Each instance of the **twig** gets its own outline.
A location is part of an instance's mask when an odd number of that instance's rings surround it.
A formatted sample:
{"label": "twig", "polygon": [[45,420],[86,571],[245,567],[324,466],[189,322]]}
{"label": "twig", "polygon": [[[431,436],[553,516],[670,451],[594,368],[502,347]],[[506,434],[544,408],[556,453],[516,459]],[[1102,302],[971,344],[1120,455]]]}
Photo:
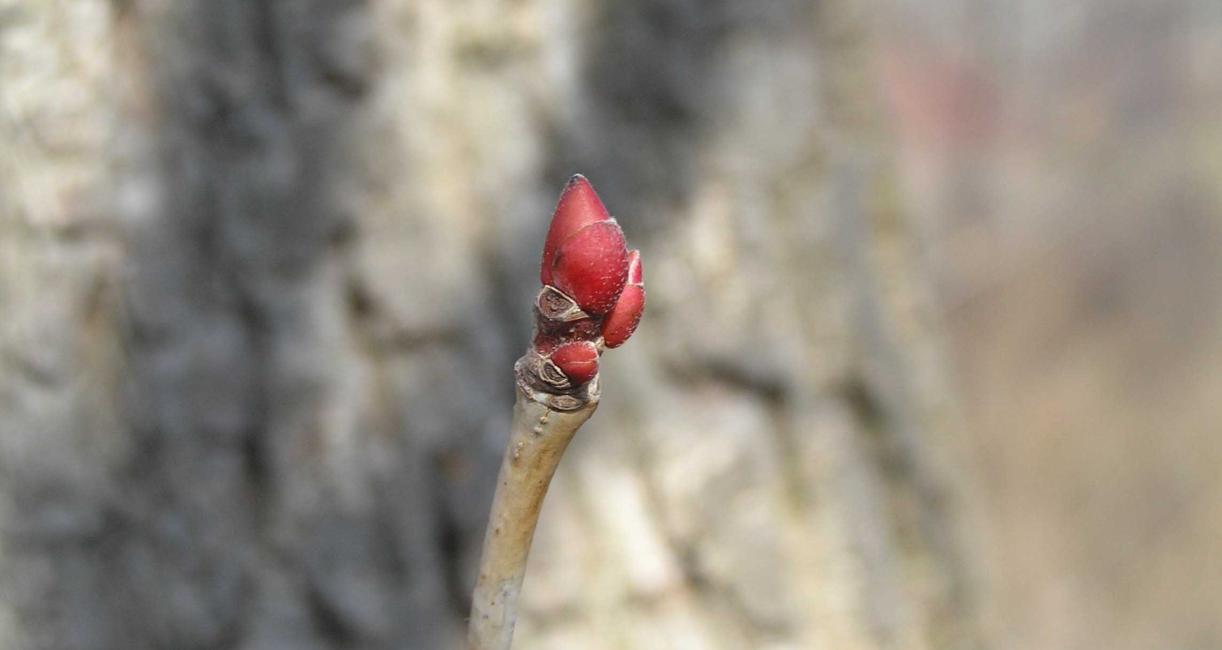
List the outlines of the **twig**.
{"label": "twig", "polygon": [[588,182],[580,175],[571,178],[559,200],[544,248],[540,290],[535,303],[536,330],[529,350],[515,365],[516,398],[510,440],[503,459],[484,542],[478,579],[473,595],[468,640],[469,650],[510,650],[526,564],[543,500],[565,449],[580,426],[595,412],[599,399],[598,358],[605,349],[620,346],[634,332],[643,311],[645,294],[639,252],[627,250],[622,232]]}
{"label": "twig", "polygon": [[590,397],[574,411],[556,411],[532,397],[519,386],[515,403],[511,438],[501,466],[498,483],[486,532],[479,575],[473,596],[469,641],[474,650],[509,649],[516,621],[517,603],[523,581],[527,559],[543,500],[562,455],[577,430],[594,412],[598,403],[597,387],[592,388]]}

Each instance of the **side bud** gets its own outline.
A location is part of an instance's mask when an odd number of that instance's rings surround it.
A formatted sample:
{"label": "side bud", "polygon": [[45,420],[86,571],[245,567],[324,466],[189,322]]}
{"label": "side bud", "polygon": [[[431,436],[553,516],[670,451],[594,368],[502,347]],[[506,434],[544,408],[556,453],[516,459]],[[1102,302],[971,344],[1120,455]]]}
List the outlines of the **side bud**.
{"label": "side bud", "polygon": [[634,250],[629,253],[629,262],[627,282],[615,305],[605,318],[602,327],[602,334],[606,348],[615,348],[623,344],[634,332],[642,317],[645,301],[645,292],[643,284],[643,270],[639,250]]}
{"label": "side bud", "polygon": [[564,344],[556,348],[550,355],[550,360],[569,380],[575,386],[579,386],[588,382],[598,374],[598,351],[595,345],[588,341],[578,341]]}

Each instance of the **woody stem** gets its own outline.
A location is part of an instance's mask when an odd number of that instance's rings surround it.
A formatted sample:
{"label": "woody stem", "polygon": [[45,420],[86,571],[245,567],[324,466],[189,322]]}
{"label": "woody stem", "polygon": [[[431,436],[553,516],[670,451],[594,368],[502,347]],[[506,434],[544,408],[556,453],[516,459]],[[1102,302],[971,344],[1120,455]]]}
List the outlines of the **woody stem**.
{"label": "woody stem", "polygon": [[532,389],[523,374],[528,361],[525,356],[516,366],[518,381],[510,439],[501,466],[484,542],[477,583],[474,591],[468,634],[468,650],[509,650],[517,617],[518,602],[530,548],[544,498],[551,480],[563,454],[576,431],[594,412],[598,403],[597,379],[575,399],[555,400]]}

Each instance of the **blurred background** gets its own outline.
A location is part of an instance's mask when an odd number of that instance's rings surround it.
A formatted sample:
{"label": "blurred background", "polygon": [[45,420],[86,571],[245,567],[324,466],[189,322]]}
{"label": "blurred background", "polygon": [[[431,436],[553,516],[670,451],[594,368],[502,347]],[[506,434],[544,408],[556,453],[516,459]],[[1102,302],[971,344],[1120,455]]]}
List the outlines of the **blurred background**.
{"label": "blurred background", "polygon": [[549,494],[529,569],[516,647],[551,649],[929,648],[1222,649],[1222,5],[1214,0],[620,0],[0,0],[0,650],[458,648],[512,398],[511,363],[526,347],[541,244],[554,199],[570,173],[585,172],[644,256],[649,308],[634,340],[603,359],[604,402],[571,448]]}

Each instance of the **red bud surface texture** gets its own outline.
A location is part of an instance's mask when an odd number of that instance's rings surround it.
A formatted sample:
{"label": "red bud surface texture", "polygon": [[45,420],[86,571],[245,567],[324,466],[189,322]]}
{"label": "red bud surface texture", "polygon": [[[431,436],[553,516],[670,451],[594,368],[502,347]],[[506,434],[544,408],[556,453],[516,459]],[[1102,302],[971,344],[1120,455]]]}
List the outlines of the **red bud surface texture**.
{"label": "red bud surface texture", "polygon": [[560,245],[555,255],[552,278],[554,286],[574,299],[581,309],[591,315],[603,315],[612,309],[627,280],[627,253],[623,233],[614,221],[589,225],[573,235]]}

